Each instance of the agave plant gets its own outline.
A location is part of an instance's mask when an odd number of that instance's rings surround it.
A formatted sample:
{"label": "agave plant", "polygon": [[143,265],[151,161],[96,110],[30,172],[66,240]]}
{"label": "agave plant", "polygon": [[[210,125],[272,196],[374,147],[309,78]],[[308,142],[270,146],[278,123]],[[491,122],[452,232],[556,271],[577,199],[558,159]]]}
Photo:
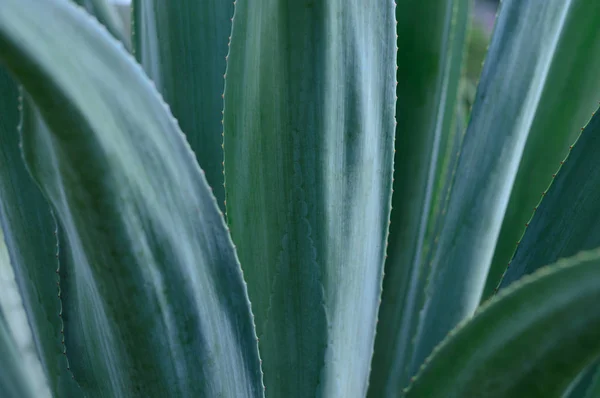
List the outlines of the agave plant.
{"label": "agave plant", "polygon": [[470,0],[312,0],[308,1],[134,0],[130,38],[109,4],[99,0],[0,0],[0,129],[0,289],[0,397],[50,397],[549,397],[588,398],[600,396],[600,258],[600,114],[592,116],[600,98],[600,4],[595,0],[505,0],[501,6],[471,110],[459,99],[470,12]]}

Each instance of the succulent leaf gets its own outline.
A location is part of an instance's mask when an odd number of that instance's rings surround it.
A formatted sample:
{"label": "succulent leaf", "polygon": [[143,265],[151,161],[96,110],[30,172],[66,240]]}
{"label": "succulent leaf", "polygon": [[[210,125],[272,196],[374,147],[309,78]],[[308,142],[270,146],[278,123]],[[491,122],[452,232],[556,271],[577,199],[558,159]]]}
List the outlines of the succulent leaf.
{"label": "succulent leaf", "polygon": [[562,34],[558,42],[554,57],[530,131],[512,190],[488,277],[484,299],[492,295],[514,252],[517,242],[525,230],[525,225],[531,217],[532,211],[539,201],[540,195],[548,186],[561,161],[567,156],[570,145],[574,142],[600,100],[600,80],[597,72],[600,68],[600,36],[598,32],[598,22],[600,18],[600,2],[593,1],[574,1],[566,18]]}
{"label": "succulent leaf", "polygon": [[552,263],[560,258],[569,257],[579,252],[600,246],[600,186],[600,162],[598,162],[598,153],[600,149],[600,112],[596,112],[583,131],[554,177],[550,186],[545,192],[526,229],[499,286],[503,288],[525,275],[533,272],[539,268]]}
{"label": "succulent leaf", "polygon": [[17,349],[15,340],[9,329],[9,325],[0,309],[0,357],[3,359],[0,362],[0,388],[3,398],[45,398],[51,396],[49,390],[43,390],[48,387],[43,385],[40,379],[31,378],[24,366],[21,353]]}
{"label": "succulent leaf", "polygon": [[11,264],[2,229],[0,229],[0,362],[0,392],[3,397],[30,397],[51,398],[51,394],[47,379],[38,356],[37,349],[28,321],[27,316]]}
{"label": "succulent leaf", "polygon": [[483,306],[473,318],[453,332],[438,346],[422,368],[406,394],[406,398],[419,397],[438,398],[497,398],[514,397],[547,398],[559,397],[572,379],[600,353],[600,341],[597,337],[600,329],[600,262],[600,249],[583,252],[572,258],[560,260],[557,264],[524,278]]}
{"label": "succulent leaf", "polygon": [[599,361],[597,360],[591,365],[590,365],[579,374],[571,383],[564,393],[562,398],[596,398],[600,396],[600,374]]}
{"label": "succulent leaf", "polygon": [[457,101],[470,6],[468,0],[430,0],[417,2],[400,2],[396,9],[399,64],[397,73],[396,136],[395,166],[388,257],[386,261],[382,300],[377,327],[377,334],[368,395],[375,397],[395,396],[407,385],[412,372],[410,368],[410,350],[423,297],[427,263],[426,259],[434,249],[436,236],[444,218],[443,210],[452,181],[452,172],[455,167],[465,126],[457,115]]}
{"label": "succulent leaf", "polygon": [[71,396],[79,390],[68,371],[62,341],[62,323],[60,317],[61,307],[58,295],[56,271],[58,267],[57,252],[56,223],[52,216],[50,206],[27,170],[23,161],[19,144],[20,136],[19,129],[19,91],[16,83],[4,69],[0,69],[0,219],[16,283],[20,293],[38,355],[53,392],[56,396]]}
{"label": "succulent leaf", "polygon": [[389,0],[382,2],[355,0],[292,2],[285,0],[250,1],[237,0],[225,83],[224,140],[227,217],[247,281],[259,335],[267,397],[361,397],[366,394],[380,295],[391,198],[394,128],[396,50],[395,37],[394,2]]}
{"label": "succulent leaf", "polygon": [[76,286],[82,293],[89,288],[93,311],[86,319],[86,341],[95,341],[104,351],[73,350],[70,359],[81,364],[108,361],[116,378],[85,366],[72,368],[86,396],[210,396],[261,397],[263,392],[257,346],[248,298],[236,254],[215,200],[181,131],[138,64],[108,32],[81,10],[62,0],[0,0],[0,58],[29,93],[45,124],[23,132],[23,151],[30,171],[52,204],[67,239],[73,268],[67,272],[78,273],[95,284]]}
{"label": "succulent leaf", "polygon": [[416,369],[450,330],[462,320],[471,316],[480,303],[487,275],[513,184],[529,132],[540,104],[551,68],[556,59],[558,44],[570,15],[581,0],[550,2],[507,0],[502,3],[465,136],[456,171],[454,186],[446,209],[447,215],[439,236],[439,243],[430,263],[425,290],[426,298],[420,312],[410,368]]}
{"label": "succulent leaf", "polygon": [[155,83],[182,128],[211,187],[220,207],[224,211],[225,192],[224,188],[222,119],[224,80],[229,37],[231,33],[231,21],[234,6],[232,0],[182,0],[177,2],[160,0],[135,0],[133,10],[133,37],[136,57],[142,65],[148,75]]}
{"label": "succulent leaf", "polygon": [[88,12],[96,18],[97,18],[99,22],[103,24],[113,36],[122,42],[126,47],[130,47],[130,41],[128,35],[125,34],[125,29],[122,22],[115,9],[113,4],[107,0],[71,0],[84,8]]}

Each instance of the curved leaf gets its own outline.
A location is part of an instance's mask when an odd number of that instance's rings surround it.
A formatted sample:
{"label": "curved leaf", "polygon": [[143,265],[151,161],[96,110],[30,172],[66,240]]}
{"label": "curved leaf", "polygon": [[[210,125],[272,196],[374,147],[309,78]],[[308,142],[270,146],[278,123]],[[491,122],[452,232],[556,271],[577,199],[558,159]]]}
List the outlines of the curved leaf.
{"label": "curved leaf", "polygon": [[[178,126],[137,64],[100,25],[74,6],[62,0],[0,0],[0,57],[20,81],[31,96],[49,129],[36,128],[23,135],[23,149],[28,166],[55,209],[68,241],[74,272],[95,283],[77,289],[95,288],[99,299],[88,303],[94,311],[86,321],[87,339],[104,348],[101,352],[82,347],[70,356],[75,376],[87,396],[157,396],[262,396],[263,392],[257,346],[248,299],[236,255],[214,198]],[[119,378],[82,365],[88,363],[105,363]]]}
{"label": "curved leaf", "polygon": [[128,35],[125,34],[125,30],[122,21],[114,7],[116,7],[108,0],[72,0],[76,3],[83,7],[101,23],[106,27],[113,36],[123,42],[125,46],[129,46],[130,41]]}
{"label": "curved leaf", "polygon": [[224,80],[228,42],[231,30],[231,18],[233,14],[233,1],[215,0],[182,0],[177,2],[160,0],[134,0],[133,31],[135,54],[149,76],[155,83],[186,135],[187,139],[201,166],[222,210],[225,209],[225,195],[223,169],[223,152],[222,119]]}
{"label": "curved leaf", "polygon": [[500,289],[541,267],[551,263],[562,257],[568,257],[580,251],[600,246],[600,174],[600,162],[598,162],[598,153],[600,149],[600,113],[596,113],[592,118],[569,153],[543,197],[532,217],[500,284]]}
{"label": "curved leaf", "polygon": [[419,311],[423,298],[427,263],[426,259],[434,249],[436,236],[443,219],[443,210],[464,129],[457,129],[457,102],[469,12],[469,0],[430,0],[417,2],[400,2],[396,9],[399,63],[397,72],[396,143],[394,185],[388,253],[383,284],[382,302],[378,317],[377,334],[368,394],[374,397],[395,396],[406,386],[415,369],[410,369],[410,346],[413,339]]}
{"label": "curved leaf", "polygon": [[37,354],[36,347],[27,317],[10,262],[8,251],[5,243],[2,229],[0,229],[0,359],[0,392],[3,397],[31,397],[50,398],[51,394],[47,379]]}
{"label": "curved leaf", "polygon": [[[503,218],[527,138],[546,87],[553,83],[547,80],[551,67],[556,60],[555,55],[559,40],[565,33],[565,23],[576,4],[594,0],[575,0],[551,2],[540,2],[536,0],[507,0],[502,3],[465,137],[456,171],[455,182],[447,208],[447,216],[439,236],[439,244],[432,259],[426,287],[426,298],[420,313],[411,368],[416,369],[448,332],[462,320],[471,316],[479,304]],[[580,44],[572,41],[573,47]]]}
{"label": "curved leaf", "polygon": [[584,398],[596,398],[600,396],[600,367],[596,366],[592,368],[594,371],[591,381],[588,387],[585,395]]}
{"label": "curved leaf", "polygon": [[366,2],[361,0],[294,2],[279,0],[256,2],[237,0],[225,86],[224,137],[227,217],[245,274],[255,315],[268,397],[362,397],[366,395],[380,293],[391,198],[395,92],[395,38],[394,1]]}
{"label": "curved leaf", "polygon": [[598,359],[591,365],[590,365],[579,374],[571,383],[567,389],[563,394],[562,398],[597,398],[600,394],[600,371],[598,365]]}
{"label": "curved leaf", "polygon": [[56,284],[57,280],[56,271],[58,266],[56,256],[57,247],[56,226],[48,203],[26,169],[19,145],[19,103],[18,99],[19,91],[16,84],[6,71],[0,69],[0,222],[4,231],[11,263],[32,333],[38,355],[55,396],[73,396],[79,389],[67,369],[68,365],[63,353],[64,349],[61,336],[62,325],[60,315],[61,307]]}
{"label": "curved leaf", "polygon": [[589,115],[595,110],[600,99],[600,80],[597,75],[600,68],[600,36],[598,32],[598,22],[600,18],[600,1],[578,1],[573,3],[565,23],[548,76],[530,131],[502,225],[486,286],[485,298],[492,294],[514,252],[517,242],[525,229],[525,225],[531,216],[532,210],[539,202],[540,194],[548,187],[557,168],[568,152],[569,146],[576,140],[581,128],[589,119]]}
{"label": "curved leaf", "polygon": [[8,327],[1,310],[0,311],[0,358],[3,358],[0,362],[0,389],[3,398],[31,398],[50,397],[49,391],[45,394],[35,389],[40,386],[40,380],[34,380],[28,375],[18,351],[13,337]]}
{"label": "curved leaf", "polygon": [[437,348],[419,373],[407,392],[405,397],[452,398],[498,398],[513,397],[544,398],[559,397],[572,379],[600,353],[600,341],[597,337],[600,329],[600,262],[600,249],[589,252],[585,252],[525,278],[481,308],[476,315],[461,328],[456,330]]}

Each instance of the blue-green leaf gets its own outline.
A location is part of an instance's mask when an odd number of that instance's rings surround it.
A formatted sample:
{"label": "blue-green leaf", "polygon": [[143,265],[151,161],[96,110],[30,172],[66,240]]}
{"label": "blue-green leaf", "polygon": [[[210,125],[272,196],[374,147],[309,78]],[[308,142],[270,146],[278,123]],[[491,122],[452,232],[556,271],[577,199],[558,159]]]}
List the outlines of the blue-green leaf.
{"label": "blue-green leaf", "polygon": [[[28,166],[52,204],[67,238],[73,268],[65,271],[82,275],[82,279],[93,283],[73,288],[94,293],[84,305],[94,310],[85,320],[86,341],[94,341],[101,351],[86,347],[69,350],[73,373],[87,396],[129,397],[202,396],[261,397],[263,392],[257,347],[248,298],[235,252],[214,198],[181,131],[139,66],[107,31],[81,10],[63,0],[0,0],[0,58],[30,94],[47,127],[23,131],[23,149]],[[101,371],[88,367],[87,363],[98,363]]]}
{"label": "blue-green leaf", "polygon": [[47,379],[39,359],[27,317],[11,265],[2,229],[0,229],[0,359],[0,393],[2,397],[12,398],[31,397],[50,398],[51,394]]}
{"label": "blue-green leaf", "polygon": [[434,352],[419,373],[406,394],[406,398],[501,398],[512,397],[545,398],[561,397],[563,391],[580,370],[600,354],[600,340],[597,335],[600,328],[600,260],[600,250],[594,250],[558,263],[520,281],[481,308],[476,315],[463,326],[452,332]]}
{"label": "blue-green leaf", "polygon": [[130,41],[128,35],[125,34],[125,29],[121,19],[117,13],[113,4],[108,0],[72,0],[84,8],[109,30],[112,35],[124,43],[125,46],[129,46]]}
{"label": "blue-green leaf", "polygon": [[28,374],[21,357],[17,349],[14,338],[8,328],[7,322],[0,310],[0,358],[3,358],[0,362],[0,390],[3,398],[35,398],[50,397],[49,391],[40,395],[41,391],[35,389],[41,385],[39,380],[33,380]]}
{"label": "blue-green leaf", "polygon": [[224,80],[228,42],[231,30],[231,19],[233,15],[233,1],[221,0],[181,0],[176,2],[160,0],[134,0],[133,33],[135,55],[162,94],[185,134],[201,166],[221,208],[225,209],[225,196],[223,170],[223,152],[222,119]]}
{"label": "blue-green leaf", "polygon": [[536,114],[534,118],[512,190],[488,277],[484,298],[489,297],[497,286],[514,252],[517,242],[525,229],[525,225],[531,216],[533,209],[539,201],[540,195],[548,186],[561,161],[567,155],[570,145],[576,140],[581,128],[589,119],[590,114],[595,110],[600,99],[600,79],[597,74],[600,69],[600,34],[598,34],[598,21],[600,21],[600,1],[578,1],[573,3],[565,22],[564,32],[559,41]]}
{"label": "blue-green leaf", "polygon": [[600,369],[598,366],[598,359],[591,365],[590,365],[579,374],[571,383],[561,398],[597,398],[600,394]]}
{"label": "blue-green leaf", "polygon": [[396,9],[399,65],[397,73],[396,142],[394,185],[389,243],[375,348],[370,379],[369,394],[373,397],[395,396],[406,386],[413,371],[409,366],[411,359],[410,348],[424,291],[427,257],[434,248],[436,235],[443,219],[443,210],[452,179],[452,172],[456,162],[464,127],[457,127],[457,101],[469,12],[469,0],[430,0],[417,2],[400,2]]}
{"label": "blue-green leaf", "polygon": [[0,70],[0,222],[3,228],[11,264],[31,329],[37,352],[53,392],[57,396],[72,396],[79,390],[67,369],[68,365],[64,353],[62,326],[60,317],[61,307],[58,295],[56,271],[58,267],[56,256],[57,251],[56,224],[51,214],[49,205],[26,169],[19,145],[19,104],[18,99],[19,91],[15,82],[5,70]]}
{"label": "blue-green leaf", "polygon": [[393,0],[379,2],[356,0],[293,2],[285,0],[250,1],[237,0],[225,85],[224,138],[227,217],[245,274],[256,319],[267,394],[272,397],[362,397],[366,395],[380,293],[391,196],[394,125],[396,44]]}
{"label": "blue-green leaf", "polygon": [[543,197],[532,217],[499,287],[504,287],[530,273],[561,258],[572,256],[578,252],[600,246],[600,162],[598,162],[598,154],[600,150],[600,112],[597,112],[592,118],[569,153]]}
{"label": "blue-green leaf", "polygon": [[[565,24],[576,8],[598,4],[593,0],[580,0],[540,2],[536,0],[507,0],[502,3],[462,148],[452,193],[448,204],[446,219],[439,236],[439,242],[431,262],[426,287],[426,298],[420,312],[411,367],[416,369],[448,332],[463,319],[471,316],[479,304],[509,198],[528,135],[543,98],[551,90],[553,82],[548,81],[549,73],[555,63],[564,61],[555,57],[559,41],[571,36],[576,26]],[[570,46],[580,46],[580,41],[570,39]]]}
{"label": "blue-green leaf", "polygon": [[591,381],[586,391],[584,398],[598,398],[600,395],[600,368],[597,366],[595,366],[590,369],[594,371],[592,376]]}

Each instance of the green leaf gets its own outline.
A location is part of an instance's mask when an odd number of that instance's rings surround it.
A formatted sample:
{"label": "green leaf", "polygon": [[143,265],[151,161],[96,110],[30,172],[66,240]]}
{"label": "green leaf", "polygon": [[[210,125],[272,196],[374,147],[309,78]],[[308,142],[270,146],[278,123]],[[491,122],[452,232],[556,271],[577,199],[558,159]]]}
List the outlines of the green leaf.
{"label": "green leaf", "polygon": [[495,398],[515,397],[542,398],[559,397],[572,379],[600,353],[600,341],[597,337],[600,329],[600,258],[600,250],[585,252],[525,278],[482,307],[475,316],[462,327],[456,330],[435,350],[410,387],[405,397],[450,398],[476,397]]}
{"label": "green leaf", "polygon": [[[34,100],[47,127],[24,131],[23,148],[28,166],[54,207],[68,241],[73,268],[65,271],[77,274],[94,284],[75,286],[79,293],[90,292],[89,301],[80,304],[94,309],[85,319],[86,341],[94,341],[103,351],[85,347],[69,351],[74,373],[86,396],[130,397],[199,396],[263,396],[263,391],[257,347],[248,298],[235,252],[214,198],[178,126],[137,64],[108,32],[82,11],[62,0],[0,0],[0,56]],[[111,374],[81,365],[88,363],[108,364]]]}
{"label": "green leaf", "polygon": [[79,390],[67,368],[61,332],[62,326],[60,315],[61,307],[56,284],[57,278],[56,271],[58,267],[56,256],[57,249],[56,226],[48,203],[26,169],[19,145],[19,133],[17,128],[19,123],[19,91],[16,84],[4,69],[0,71],[0,220],[4,232],[10,260],[26,313],[38,354],[53,392],[57,396],[72,396]]}
{"label": "green leaf", "polygon": [[563,33],[558,44],[543,93],[533,121],[502,225],[486,286],[485,298],[492,294],[514,252],[517,242],[525,229],[525,225],[531,216],[533,208],[539,203],[540,195],[548,186],[561,161],[567,155],[569,147],[576,139],[582,126],[588,121],[591,113],[595,110],[600,99],[600,80],[597,75],[600,68],[600,36],[598,32],[598,22],[600,18],[600,1],[578,1],[573,3],[564,24]]}
{"label": "green leaf", "polygon": [[49,391],[42,391],[35,389],[40,387],[40,380],[32,379],[28,374],[21,357],[16,347],[16,343],[0,310],[0,357],[3,359],[0,362],[0,389],[3,398],[34,398],[51,397]]}
{"label": "green leaf", "polygon": [[362,397],[366,394],[380,292],[391,197],[394,125],[396,48],[395,39],[394,2],[332,1],[291,2],[286,0],[251,1],[237,0],[225,86],[224,138],[227,217],[243,268],[256,318],[267,394],[272,397]]}
{"label": "green leaf", "polygon": [[83,7],[101,23],[105,26],[112,35],[123,43],[126,47],[130,47],[130,41],[128,35],[125,34],[125,28],[122,21],[117,12],[114,5],[107,0],[72,0],[76,3]]}
{"label": "green leaf", "polygon": [[35,397],[51,398],[49,386],[37,353],[33,337],[11,265],[2,229],[0,229],[0,359],[0,392],[3,397]]}
{"label": "green leaf", "polygon": [[596,398],[600,396],[600,367],[596,366],[592,367],[594,371],[592,379],[586,392],[586,394],[584,398]]}
{"label": "green leaf", "polygon": [[[411,368],[416,369],[448,332],[462,320],[472,315],[479,304],[510,194],[527,138],[546,88],[553,84],[548,78],[551,67],[556,60],[556,50],[560,38],[569,33],[565,31],[566,21],[576,7],[591,0],[575,0],[563,2],[540,2],[536,0],[508,0],[502,3],[479,86],[456,172],[454,187],[447,208],[447,215],[439,236],[439,243],[431,261],[425,289],[427,295],[420,312]],[[572,46],[579,46],[579,42],[571,42]]]}
{"label": "green leaf", "polygon": [[231,18],[233,14],[233,1],[221,0],[183,0],[175,2],[160,0],[134,0],[133,32],[135,55],[159,90],[185,133],[201,167],[206,173],[206,177],[221,208],[225,209],[225,195],[223,171],[223,154],[222,119],[224,80],[229,37],[231,30]]}
{"label": "green leaf", "polygon": [[[114,363],[118,361],[105,347],[115,345],[114,336],[109,335],[109,331],[101,332],[103,340],[90,334],[90,330],[102,330],[102,320],[98,321],[98,314],[103,305],[97,286],[92,274],[78,269],[76,262],[70,252],[71,247],[64,231],[58,224],[54,232],[59,239],[58,244],[54,242],[54,252],[58,254],[58,268],[59,276],[55,283],[50,284],[40,276],[38,284],[47,289],[50,285],[58,290],[60,300],[59,317],[62,322],[60,331],[64,354],[72,359],[68,365],[61,364],[65,369],[58,369],[63,373],[71,367],[78,376],[78,381],[85,391],[101,391],[120,388],[108,385],[117,381],[124,382],[116,371]],[[21,132],[23,137],[44,136],[51,134],[38,109],[29,96],[24,92]],[[29,166],[35,174],[43,173],[48,167],[33,159],[31,159]],[[86,377],[87,369],[93,369],[93,378]],[[46,171],[47,178],[56,178],[53,174]],[[29,152],[25,151],[25,157],[30,158]],[[73,247],[78,247],[76,242]]]}
{"label": "green leaf", "polygon": [[600,394],[600,369],[598,366],[599,361],[597,360],[591,365],[590,365],[579,374],[571,383],[563,395],[563,398],[597,398]]}
{"label": "green leaf", "polygon": [[397,117],[394,185],[388,253],[374,355],[368,395],[375,397],[395,396],[408,382],[415,370],[410,369],[410,347],[424,293],[426,258],[433,249],[437,231],[443,219],[444,203],[452,181],[452,174],[463,133],[463,122],[457,128],[457,102],[470,5],[468,0],[445,1],[441,0],[431,0],[418,2],[400,2],[396,9],[399,60],[396,113]]}
{"label": "green leaf", "polygon": [[572,256],[578,252],[600,246],[600,173],[600,164],[597,159],[600,148],[600,113],[596,113],[585,128],[547,190],[533,215],[501,282],[500,288],[504,287],[539,268],[551,263],[560,258]]}

